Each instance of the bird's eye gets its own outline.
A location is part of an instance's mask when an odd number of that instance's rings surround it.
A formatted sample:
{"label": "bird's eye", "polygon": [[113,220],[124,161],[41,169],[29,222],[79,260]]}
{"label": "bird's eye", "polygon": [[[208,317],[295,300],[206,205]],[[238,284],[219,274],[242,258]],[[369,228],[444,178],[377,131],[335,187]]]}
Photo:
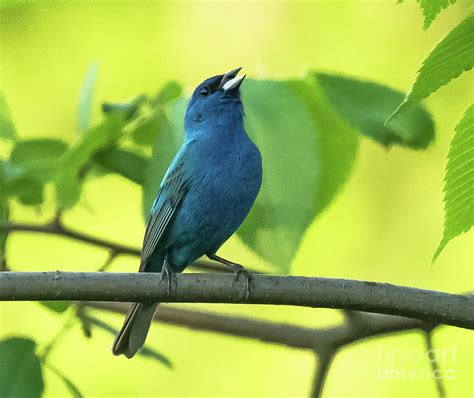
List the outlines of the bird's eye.
{"label": "bird's eye", "polygon": [[203,87],[202,89],[201,87],[200,93],[202,96],[206,96],[209,95],[210,92],[208,87]]}

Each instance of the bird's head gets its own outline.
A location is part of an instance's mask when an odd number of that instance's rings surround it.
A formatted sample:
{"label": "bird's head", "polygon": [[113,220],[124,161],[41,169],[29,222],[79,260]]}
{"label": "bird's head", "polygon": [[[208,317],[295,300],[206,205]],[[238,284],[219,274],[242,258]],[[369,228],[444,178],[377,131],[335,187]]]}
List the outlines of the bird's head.
{"label": "bird's head", "polygon": [[195,90],[187,107],[185,119],[185,123],[186,129],[208,125],[218,126],[227,123],[242,123],[243,115],[243,108],[240,96],[240,86],[246,75],[237,76],[241,69],[240,67],[230,71],[223,75],[219,75],[209,78],[200,84]]}

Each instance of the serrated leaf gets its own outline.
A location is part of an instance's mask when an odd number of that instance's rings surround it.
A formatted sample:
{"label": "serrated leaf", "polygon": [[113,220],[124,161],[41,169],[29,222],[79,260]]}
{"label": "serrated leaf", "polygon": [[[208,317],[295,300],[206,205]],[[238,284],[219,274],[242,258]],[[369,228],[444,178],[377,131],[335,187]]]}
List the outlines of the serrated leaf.
{"label": "serrated leaf", "polygon": [[72,302],[66,301],[39,301],[38,303],[43,306],[54,312],[58,313],[62,313],[66,311],[70,306]]}
{"label": "serrated leaf", "polygon": [[0,139],[6,139],[15,140],[17,136],[16,130],[11,117],[10,111],[5,98],[2,92],[0,92]]}
{"label": "serrated leaf", "polygon": [[90,125],[90,120],[92,108],[93,93],[95,81],[96,81],[98,66],[96,63],[92,63],[88,69],[82,85],[79,99],[78,108],[78,120],[80,132],[89,129]]}
{"label": "serrated leaf", "polygon": [[46,182],[52,179],[57,169],[59,159],[67,149],[68,145],[64,142],[59,140],[46,138],[47,139],[35,139],[25,140],[17,142],[10,156],[10,163],[18,165],[26,169],[28,174],[42,182]]}
{"label": "serrated leaf", "polygon": [[444,190],[445,192],[444,200],[445,206],[445,219],[443,237],[433,257],[433,263],[449,241],[459,235],[468,231],[474,224],[474,103],[467,110],[459,123],[455,129],[455,134],[451,142],[446,169]]}
{"label": "serrated leaf", "polygon": [[111,147],[113,148],[108,149],[97,154],[94,159],[99,165],[107,170],[118,174],[140,185],[144,184],[145,178],[144,176],[148,161],[149,160],[132,152],[117,148]]}
{"label": "serrated leaf", "polygon": [[427,97],[438,89],[452,80],[460,76],[463,72],[471,69],[474,65],[474,47],[472,43],[474,42],[474,14],[471,14],[445,36],[435,47],[424,61],[419,71],[415,81],[412,87],[398,107],[388,120],[390,120],[414,104]]}
{"label": "serrated leaf", "polygon": [[[441,10],[447,8],[450,4],[454,4],[458,0],[417,0],[423,13],[424,17],[424,27],[425,31],[429,27]],[[398,0],[397,3],[401,3],[405,0]]]}
{"label": "serrated leaf", "polygon": [[[304,81],[264,81],[246,80],[242,87],[246,116],[246,130],[261,151],[263,162],[263,185],[253,209],[237,233],[247,245],[259,255],[276,266],[279,271],[287,272],[307,228],[318,214],[328,205],[345,180],[354,160],[357,144],[357,133],[345,124],[330,106],[316,81],[311,77]],[[182,99],[173,103],[168,109],[169,124],[160,131],[155,144],[144,190],[144,210],[147,215],[165,171],[183,140],[183,124],[186,101]]]}
{"label": "serrated leaf", "polygon": [[36,398],[41,397],[44,387],[42,372],[40,361],[35,352],[35,342],[29,339],[19,338],[16,337],[0,341],[0,397],[5,398]]}
{"label": "serrated leaf", "polygon": [[83,133],[76,144],[70,147],[61,157],[59,161],[59,168],[55,178],[56,195],[59,209],[66,209],[72,207],[79,199],[81,190],[80,171],[93,157],[97,152],[112,144],[121,135],[124,122],[124,115],[121,113],[112,113],[99,125]]}
{"label": "serrated leaf", "polygon": [[361,133],[388,147],[396,144],[416,149],[425,148],[434,138],[434,123],[424,106],[417,104],[387,124],[385,122],[395,107],[405,98],[403,93],[380,84],[326,73],[314,73],[329,100],[333,106],[343,118]]}
{"label": "serrated leaf", "polygon": [[[138,355],[144,356],[152,359],[156,360],[167,367],[171,369],[173,368],[172,362],[168,358],[162,354],[146,346],[145,346],[140,350],[138,351]],[[89,317],[91,324],[109,333],[113,336],[115,336],[118,334],[118,330],[104,322],[94,317]]]}
{"label": "serrated leaf", "polygon": [[83,395],[75,384],[66,376],[60,370],[53,366],[48,363],[47,366],[53,373],[55,373],[58,378],[63,382],[67,389],[70,393],[72,397],[77,398],[81,398],[85,397]]}

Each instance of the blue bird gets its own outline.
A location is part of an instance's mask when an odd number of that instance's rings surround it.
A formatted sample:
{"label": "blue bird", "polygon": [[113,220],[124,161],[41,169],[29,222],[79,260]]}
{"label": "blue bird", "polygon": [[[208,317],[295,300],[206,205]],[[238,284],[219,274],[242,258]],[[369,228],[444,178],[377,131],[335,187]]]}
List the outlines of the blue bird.
{"label": "blue bird", "polygon": [[[237,77],[240,67],[225,74],[212,77],[206,80],[197,87],[186,109],[184,142],[171,163],[160,185],[160,190],[153,204],[148,218],[141,255],[140,272],[162,272],[162,277],[167,279],[169,294],[173,273],[182,271],[197,259],[205,255],[210,259],[232,267],[236,273],[236,278],[243,272],[247,278],[247,290],[250,276],[242,266],[220,257],[216,253],[243,222],[250,210],[260,189],[262,178],[262,163],[260,153],[245,131],[243,106],[240,95],[240,86],[246,75]],[[113,355],[123,354],[130,359],[143,345],[159,303],[134,303],[130,309],[113,345]]]}

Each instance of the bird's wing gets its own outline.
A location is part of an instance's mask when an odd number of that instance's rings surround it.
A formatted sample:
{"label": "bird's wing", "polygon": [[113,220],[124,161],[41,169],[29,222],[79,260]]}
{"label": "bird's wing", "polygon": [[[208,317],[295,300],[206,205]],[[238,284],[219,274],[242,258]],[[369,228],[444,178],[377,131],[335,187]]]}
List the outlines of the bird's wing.
{"label": "bird's wing", "polygon": [[153,205],[149,216],[147,222],[141,256],[141,260],[140,271],[144,271],[147,263],[163,234],[171,219],[178,209],[187,191],[186,179],[184,178],[182,157],[178,157],[171,165],[165,176],[161,185],[159,193]]}

